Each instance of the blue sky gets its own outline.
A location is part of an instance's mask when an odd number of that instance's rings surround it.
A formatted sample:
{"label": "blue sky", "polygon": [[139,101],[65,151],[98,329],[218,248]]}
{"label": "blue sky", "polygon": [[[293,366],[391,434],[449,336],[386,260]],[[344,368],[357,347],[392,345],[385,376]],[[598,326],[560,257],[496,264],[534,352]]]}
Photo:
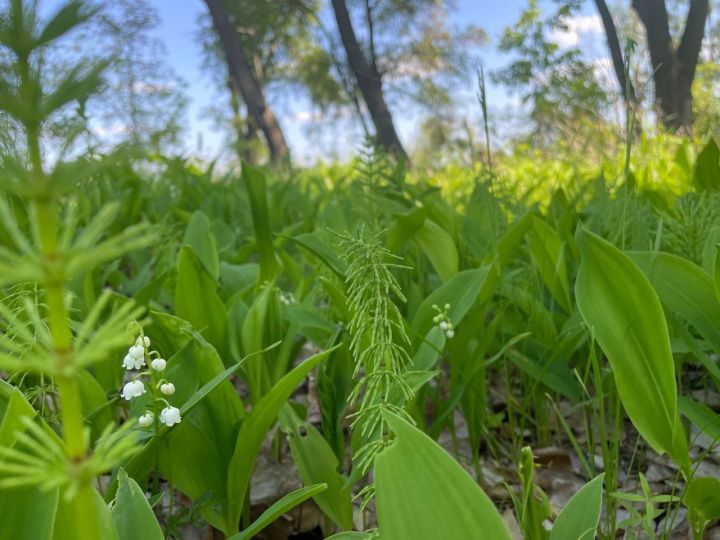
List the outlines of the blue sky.
{"label": "blue sky", "polygon": [[[148,0],[160,16],[161,22],[155,33],[166,49],[166,60],[185,83],[190,103],[186,120],[187,130],[185,150],[209,158],[217,156],[223,149],[222,138],[213,122],[208,116],[208,108],[213,105],[222,106],[228,103],[227,95],[203,67],[200,46],[197,39],[198,18],[206,14],[206,6],[202,0]],[[345,156],[353,152],[360,139],[360,128],[354,125],[349,129],[347,123],[330,126],[323,124],[313,129],[313,106],[304,95],[296,93],[285,95],[271,95],[271,102],[288,138],[294,157],[303,162],[310,162],[322,157]],[[507,64],[508,57],[499,53],[496,46],[504,28],[514,22],[527,4],[527,0],[456,0],[456,7],[451,16],[452,21],[460,26],[471,24],[481,27],[488,35],[488,43],[481,52],[483,63],[489,72]],[[411,145],[421,119],[416,111],[404,107],[393,112],[401,138],[406,145]],[[505,89],[488,80],[488,96],[492,111],[505,114],[515,106],[516,102]],[[594,12],[588,2],[579,17],[587,19],[585,24],[579,24],[575,36],[559,37],[571,41],[579,37],[584,41],[599,36]],[[465,98],[461,106],[466,114],[475,121],[480,117],[470,79],[475,79],[470,75],[467,88],[460,89]],[[40,4],[44,8],[53,9],[62,0],[46,0]],[[552,7],[552,0],[541,0],[541,5]],[[605,55],[601,49],[596,55]]]}

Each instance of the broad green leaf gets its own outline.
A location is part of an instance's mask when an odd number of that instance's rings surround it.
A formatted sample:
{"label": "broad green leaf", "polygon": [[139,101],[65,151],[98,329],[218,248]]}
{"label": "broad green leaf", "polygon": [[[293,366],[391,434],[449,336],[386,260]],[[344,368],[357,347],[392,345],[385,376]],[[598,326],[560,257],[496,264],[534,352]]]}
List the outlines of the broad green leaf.
{"label": "broad green leaf", "polygon": [[118,475],[118,489],[115,501],[110,510],[118,532],[119,540],[133,540],[140,538],[147,540],[164,539],[164,535],[143,491],[135,481],[129,477],[124,470],[120,469]]}
{"label": "broad green leaf", "polygon": [[310,422],[305,422],[297,415],[289,404],[285,404],[279,414],[280,427],[287,435],[289,444],[297,470],[303,483],[307,485],[321,483],[327,486],[326,490],[313,497],[315,501],[324,513],[343,529],[351,529],[352,522],[351,486],[346,486],[346,478],[338,472],[338,461],[332,449],[317,429]]}
{"label": "broad green leaf", "polygon": [[292,238],[292,240],[314,256],[323,263],[339,277],[344,280],[346,269],[346,265],[338,256],[336,252],[325,243],[322,239],[318,237],[317,233],[304,233]]}
{"label": "broad green leaf", "polygon": [[720,150],[715,140],[711,138],[697,157],[693,177],[693,182],[699,190],[703,191],[720,190]]}
{"label": "broad green leaf", "polygon": [[635,262],[651,282],[663,304],[687,320],[712,346],[715,350],[720,352],[720,303],[715,297],[712,279],[702,268],[683,258],[669,253],[645,252],[629,252],[628,256]]}
{"label": "broad green leaf", "polygon": [[178,262],[178,272],[175,293],[175,309],[177,316],[190,322],[220,353],[224,354],[226,347],[227,320],[225,307],[218,295],[216,282],[199,261],[193,250],[187,246],[183,246],[180,251]]}
{"label": "broad green leaf", "polygon": [[273,504],[264,512],[246,529],[232,536],[227,540],[249,540],[253,538],[261,531],[277,519],[308,499],[312,497],[316,497],[328,487],[324,484],[315,484],[294,491],[284,496]]}
{"label": "broad green leaf", "polygon": [[684,497],[684,502],[687,507],[696,512],[705,520],[712,520],[720,518],[720,480],[713,477],[699,477],[692,480],[686,490]]}
{"label": "broad green leaf", "polygon": [[229,530],[237,527],[248,491],[253,468],[256,458],[266,434],[277,416],[280,409],[289,398],[296,387],[315,366],[326,358],[337,346],[305,360],[279,380],[265,396],[259,400],[244,420],[237,435],[235,448],[227,470],[227,483],[228,505],[226,517],[226,522],[228,529],[223,531],[227,534],[232,534],[238,531]]}
{"label": "broad green leaf", "polygon": [[[79,537],[78,528],[82,526],[85,530],[84,537],[91,537],[106,540],[120,540],[116,526],[108,506],[95,488],[89,485],[80,489],[73,500],[68,500],[61,491],[58,500],[58,504],[53,531],[53,540],[75,540]],[[78,522],[82,521],[82,525]]]}
{"label": "broad green leaf", "polygon": [[459,266],[459,257],[455,243],[451,236],[443,229],[433,221],[427,219],[422,227],[415,233],[414,238],[430,261],[433,267],[442,281],[446,282],[455,275],[457,274]]}
{"label": "broad green leaf", "polygon": [[[42,540],[51,538],[58,500],[58,490],[42,491],[35,486],[0,489],[0,506],[2,513],[0,520],[0,538],[24,540]],[[34,418],[37,413],[27,401],[20,390],[10,387],[8,400],[0,424],[0,447],[13,446],[17,432],[26,430],[21,419],[25,417]]]}
{"label": "broad green leaf", "polygon": [[354,531],[346,531],[330,536],[325,540],[369,540],[374,537],[369,533]]}
{"label": "broad green leaf", "polygon": [[278,264],[275,253],[268,210],[265,177],[260,170],[243,161],[242,168],[242,178],[248,194],[254,230],[260,261],[260,270],[259,283],[272,280],[278,272]]}
{"label": "broad green leaf", "polygon": [[674,366],[667,325],[660,301],[651,284],[635,263],[618,249],[596,235],[579,229],[578,244],[581,255],[581,264],[576,284],[576,296],[580,313],[610,362],[621,401],[635,427],[657,453],[667,452],[682,467],[688,466],[687,444],[677,411],[677,391]]}
{"label": "broad green leaf", "polygon": [[566,312],[571,312],[571,304],[565,257],[565,247],[562,239],[555,229],[538,216],[534,216],[533,224],[528,232],[528,236],[535,266],[540,276],[553,297]]}
{"label": "broad green leaf", "polygon": [[196,210],[191,217],[185,232],[183,240],[183,244],[192,248],[200,262],[216,282],[218,280],[220,269],[220,265],[215,238],[211,231],[209,219],[202,211]]}
{"label": "broad green leaf", "polygon": [[412,326],[413,331],[416,335],[425,336],[433,324],[432,320],[436,313],[432,306],[437,305],[441,310],[446,303],[450,304],[448,315],[453,324],[457,326],[476,301],[481,291],[490,270],[488,265],[477,269],[468,270],[458,273],[441,286],[433,291],[422,303],[413,317]]}
{"label": "broad green leaf", "polygon": [[[256,297],[243,321],[241,334],[243,353],[247,355],[263,349],[265,340],[269,338],[265,335],[271,327],[267,322],[271,318],[267,315],[271,312],[272,303],[277,302],[274,283],[267,283]],[[270,375],[268,363],[268,358],[264,355],[254,356],[245,366],[244,370],[249,388],[252,401],[256,402],[270,385]]]}
{"label": "broad green leaf", "polygon": [[220,281],[222,285],[223,291],[232,294],[246,291],[254,287],[257,282],[259,274],[259,266],[257,263],[235,264],[230,264],[223,261],[220,264]]}
{"label": "broad green leaf", "polygon": [[398,215],[393,224],[388,230],[386,240],[386,246],[388,250],[394,253],[398,252],[406,242],[408,242],[422,227],[425,222],[428,212],[428,207],[423,207],[412,210],[411,212]]}
{"label": "broad green leaf", "polygon": [[550,540],[592,540],[599,523],[602,507],[602,493],[604,473],[595,477],[574,494],[560,513],[555,521],[550,534]]}
{"label": "broad green leaf", "polygon": [[678,401],[678,405],[680,413],[687,418],[703,433],[715,442],[720,441],[720,416],[707,406],[692,399],[680,395]]}
{"label": "broad green leaf", "polygon": [[107,399],[104,391],[97,381],[87,370],[79,369],[77,378],[83,412],[91,427],[91,437],[93,441],[101,434],[103,429],[109,424],[114,421],[111,407]]}
{"label": "broad green leaf", "polygon": [[394,540],[436,540],[440,538],[471,540],[510,540],[510,535],[498,511],[487,496],[461,465],[424,433],[395,415],[386,414],[386,419],[396,438],[392,445],[381,453],[375,460],[375,475],[377,516],[381,537]]}

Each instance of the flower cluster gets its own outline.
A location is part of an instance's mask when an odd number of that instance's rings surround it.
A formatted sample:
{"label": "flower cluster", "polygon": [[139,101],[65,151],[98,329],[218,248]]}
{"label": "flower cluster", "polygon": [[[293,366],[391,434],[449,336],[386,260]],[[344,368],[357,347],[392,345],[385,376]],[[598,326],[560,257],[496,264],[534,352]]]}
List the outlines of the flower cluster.
{"label": "flower cluster", "polygon": [[437,325],[445,334],[446,338],[450,339],[454,337],[454,328],[452,323],[448,315],[448,312],[451,306],[446,303],[442,311],[436,304],[431,307],[437,312],[433,319],[433,323]]}
{"label": "flower cluster", "polygon": [[288,306],[293,305],[297,303],[297,301],[293,293],[291,292],[279,291],[278,299],[282,305]]}
{"label": "flower cluster", "polygon": [[[137,339],[134,345],[130,347],[121,365],[128,371],[140,370],[149,364],[150,369],[133,375],[133,379],[125,384],[121,392],[121,396],[128,401],[141,396],[147,392],[143,377],[149,379],[148,384],[154,399],[153,403],[166,405],[159,413],[159,422],[170,427],[181,422],[181,414],[178,408],[170,405],[168,401],[162,396],[172,396],[175,392],[175,385],[163,378],[158,379],[167,366],[167,361],[161,357],[157,351],[150,350],[151,342],[150,338],[144,335],[141,330],[141,334]],[[155,411],[148,410],[138,418],[138,425],[143,428],[147,428],[153,425],[155,421]]]}

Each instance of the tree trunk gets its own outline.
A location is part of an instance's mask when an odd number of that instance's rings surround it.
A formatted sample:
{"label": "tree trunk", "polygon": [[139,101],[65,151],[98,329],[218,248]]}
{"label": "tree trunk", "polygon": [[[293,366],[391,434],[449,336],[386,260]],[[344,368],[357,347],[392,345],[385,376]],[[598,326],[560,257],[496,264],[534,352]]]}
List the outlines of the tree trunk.
{"label": "tree trunk", "polygon": [[709,8],[709,0],[691,0],[684,31],[679,44],[675,49],[669,28],[668,15],[664,0],[633,0],[632,4],[646,30],[647,42],[652,64],[655,89],[655,100],[658,116],[665,127],[674,132],[685,132],[691,130],[693,121],[691,88],[697,65]]}
{"label": "tree trunk", "polygon": [[331,0],[339,32],[348,60],[351,69],[355,77],[375,127],[377,140],[380,145],[388,151],[406,160],[407,155],[399,139],[383,93],[381,76],[377,69],[369,63],[361,49],[356,36],[345,0]]}
{"label": "tree trunk", "polygon": [[626,76],[626,72],[625,61],[619,41],[617,30],[605,0],[595,0],[597,9],[602,21],[614,69],[618,81],[621,96],[632,103],[636,103],[636,97],[634,88],[632,84]]}
{"label": "tree trunk", "polygon": [[260,128],[267,142],[271,157],[275,162],[288,158],[289,152],[287,144],[281,128],[265,99],[262,88],[247,60],[242,50],[241,45],[221,0],[204,0],[207,6],[213,22],[213,26],[218,36],[228,67],[230,82],[237,93],[241,95],[248,109],[248,113],[254,124]]}

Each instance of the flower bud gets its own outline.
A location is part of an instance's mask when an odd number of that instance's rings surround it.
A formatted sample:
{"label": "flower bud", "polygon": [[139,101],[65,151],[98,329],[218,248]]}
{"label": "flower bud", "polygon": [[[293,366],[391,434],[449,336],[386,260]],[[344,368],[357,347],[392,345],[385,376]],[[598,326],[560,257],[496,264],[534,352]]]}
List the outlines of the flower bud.
{"label": "flower bud", "polygon": [[444,320],[439,323],[439,328],[444,331],[446,331],[450,329],[450,325],[446,320],[445,322]]}
{"label": "flower bud", "polygon": [[181,418],[180,411],[178,408],[172,406],[168,406],[161,411],[160,416],[160,421],[169,427],[181,422]]}
{"label": "flower bud", "polygon": [[151,344],[151,341],[149,337],[145,336],[139,336],[136,341],[136,346],[144,347],[145,348],[149,348]]}
{"label": "flower bud", "polygon": [[151,361],[151,368],[156,371],[162,371],[166,368],[166,364],[167,364],[166,360],[162,358],[156,358]]}
{"label": "flower bud", "polygon": [[135,397],[139,397],[146,392],[144,385],[141,380],[137,380],[126,383],[123,389],[121,394],[124,399],[129,401]]}
{"label": "flower bud", "polygon": [[454,330],[452,329],[450,329],[445,332],[447,338],[450,339],[454,337]]}
{"label": "flower bud", "polygon": [[173,383],[164,383],[160,385],[160,392],[165,395],[169,396],[174,394],[175,392],[175,387]]}
{"label": "flower bud", "polygon": [[148,411],[147,412],[139,417],[138,421],[138,425],[143,428],[145,428],[150,427],[153,423],[154,419],[154,415],[152,412]]}

